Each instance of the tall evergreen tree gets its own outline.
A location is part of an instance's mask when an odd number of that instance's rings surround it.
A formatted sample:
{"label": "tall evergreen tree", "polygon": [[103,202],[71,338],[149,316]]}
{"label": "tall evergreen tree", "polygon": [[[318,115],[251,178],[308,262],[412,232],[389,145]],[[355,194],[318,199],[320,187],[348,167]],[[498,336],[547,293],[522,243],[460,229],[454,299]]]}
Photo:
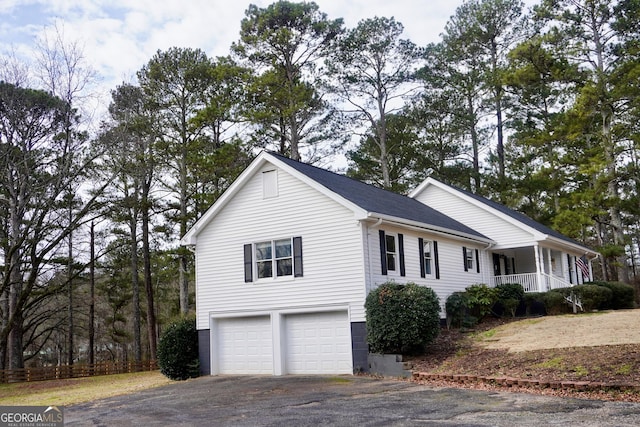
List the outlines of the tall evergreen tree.
{"label": "tall evergreen tree", "polygon": [[256,70],[255,79],[249,88],[247,108],[245,114],[249,120],[259,126],[262,134],[269,140],[277,141],[278,151],[296,160],[301,158],[300,149],[302,145],[311,146],[327,138],[327,133],[321,124],[326,118],[327,107],[315,84],[317,77],[316,63],[327,55],[335,38],[342,30],[342,19],[329,20],[314,2],[297,3],[280,0],[263,9],[250,4],[241,23],[240,40],[232,45],[233,52]]}
{"label": "tall evergreen tree", "polygon": [[[169,172],[164,184],[174,199],[168,207],[173,213],[169,219],[177,225],[179,235],[183,236],[195,219],[192,195],[194,191],[194,164],[202,147],[200,141],[205,133],[206,123],[194,123],[194,119],[200,111],[207,106],[204,95],[211,84],[211,61],[200,49],[188,49],[172,48],[166,51],[158,51],[154,56],[138,73],[138,79],[146,102],[154,113],[154,133],[159,140],[158,148],[162,161]],[[180,305],[182,313],[187,313],[189,309],[189,273],[192,255],[186,248],[177,248],[180,279]]]}
{"label": "tall evergreen tree", "polygon": [[[522,32],[525,27],[523,16],[523,2],[519,0],[474,0],[463,3],[456,11],[446,26],[443,41],[454,55],[460,71],[467,74],[471,71],[480,72],[483,98],[483,109],[487,112],[491,111],[495,119],[494,124],[496,135],[495,157],[497,164],[497,187],[503,187],[506,173],[504,148],[505,142],[505,102],[506,94],[504,90],[503,73],[506,63],[506,56],[509,51],[522,37]],[[472,68],[465,65],[472,64]],[[480,185],[477,179],[476,186]]]}
{"label": "tall evergreen tree", "polygon": [[616,72],[624,63],[625,56],[620,43],[629,36],[616,27],[616,4],[602,0],[545,0],[536,10],[538,19],[545,24],[545,31],[554,36],[560,41],[558,45],[571,62],[583,68],[588,74],[575,105],[575,119],[582,121],[582,132],[573,136],[574,140],[580,141],[580,145],[589,149],[583,160],[583,170],[589,171],[590,181],[595,193],[603,195],[601,207],[607,212],[606,217],[596,217],[596,233],[603,249],[611,255],[609,259],[615,261],[603,269],[606,278],[607,271],[613,268],[618,280],[629,282],[629,263],[625,248],[627,244],[625,232],[620,186],[621,182],[620,165],[625,163],[623,153],[624,139],[614,131],[624,120],[623,113],[625,100],[616,89],[620,82],[615,80]]}
{"label": "tall evergreen tree", "polygon": [[327,86],[343,106],[342,113],[354,122],[354,127],[365,126],[373,130],[370,136],[377,149],[378,157],[376,161],[379,165],[383,188],[391,188],[392,184],[387,120],[389,115],[401,110],[412,93],[416,91],[415,76],[421,57],[421,50],[411,41],[400,38],[404,30],[403,25],[392,18],[376,18],[361,20],[356,27],[346,32],[340,39],[336,48],[327,62]]}

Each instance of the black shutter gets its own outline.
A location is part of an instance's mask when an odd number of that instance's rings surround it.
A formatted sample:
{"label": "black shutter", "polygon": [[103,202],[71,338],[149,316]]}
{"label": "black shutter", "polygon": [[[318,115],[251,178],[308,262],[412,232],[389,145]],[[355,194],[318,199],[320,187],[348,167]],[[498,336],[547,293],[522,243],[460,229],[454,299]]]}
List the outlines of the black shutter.
{"label": "black shutter", "polygon": [[440,279],[439,260],[438,249],[438,245],[437,241],[433,241],[433,255],[435,270],[435,275],[436,279]]}
{"label": "black shutter", "polygon": [[476,269],[477,273],[480,273],[480,266],[479,253],[478,249],[475,249],[475,253]]}
{"label": "black shutter", "polygon": [[424,241],[423,237],[418,239],[419,247],[420,268],[420,274],[422,278],[426,277],[425,267],[424,248]]}
{"label": "black shutter", "polygon": [[468,271],[467,260],[467,251],[466,247],[463,246],[462,250],[463,252],[463,259],[464,271]]}
{"label": "black shutter", "polygon": [[381,267],[382,275],[387,275],[387,270],[386,249],[386,242],[385,233],[383,230],[379,230],[380,249],[381,261]]}
{"label": "black shutter", "polygon": [[569,254],[567,254],[567,258],[569,275],[569,280],[570,284],[573,284],[573,270],[571,261],[571,255]]}
{"label": "black shutter", "polygon": [[302,237],[293,237],[293,261],[294,277],[303,277],[303,271],[302,248]]}
{"label": "black shutter", "polygon": [[398,233],[398,248],[399,254],[400,274],[401,276],[405,276],[405,260],[404,253],[403,234]]}
{"label": "black shutter", "polygon": [[244,244],[244,272],[245,282],[248,283],[253,281],[253,276],[252,253],[252,244]]}

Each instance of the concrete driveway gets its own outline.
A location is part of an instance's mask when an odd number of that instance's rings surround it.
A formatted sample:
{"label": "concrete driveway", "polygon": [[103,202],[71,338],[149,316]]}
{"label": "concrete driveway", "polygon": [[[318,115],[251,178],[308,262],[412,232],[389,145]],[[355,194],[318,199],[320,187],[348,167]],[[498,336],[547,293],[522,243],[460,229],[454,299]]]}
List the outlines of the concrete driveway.
{"label": "concrete driveway", "polygon": [[435,388],[395,380],[348,376],[332,377],[285,376],[281,377],[221,376],[217,377],[204,377],[123,396],[67,407],[64,413],[66,426],[278,426],[448,426],[545,426],[549,425],[614,426],[640,426],[640,404],[572,399],[503,392],[491,392],[459,389]]}

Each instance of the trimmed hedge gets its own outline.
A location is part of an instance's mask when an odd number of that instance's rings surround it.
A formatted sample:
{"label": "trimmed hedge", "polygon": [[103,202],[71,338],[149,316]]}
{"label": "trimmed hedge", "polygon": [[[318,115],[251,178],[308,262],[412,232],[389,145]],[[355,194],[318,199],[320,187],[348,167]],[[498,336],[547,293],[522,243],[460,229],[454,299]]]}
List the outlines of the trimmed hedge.
{"label": "trimmed hedge", "polygon": [[536,292],[529,292],[524,294],[523,300],[525,307],[525,316],[538,316],[546,314],[545,297],[546,293]]}
{"label": "trimmed hedge", "polygon": [[[511,315],[511,317],[516,317],[516,312],[524,299],[525,293],[524,289],[521,284],[513,283],[504,283],[496,286],[497,296],[497,301],[496,305],[499,305],[502,309],[502,311]],[[494,312],[496,311],[494,307]]]}
{"label": "trimmed hedge", "polygon": [[[591,284],[582,284],[567,288],[556,289],[547,293],[556,293],[560,294],[564,297],[568,297],[572,294],[576,294],[582,305],[582,309],[585,311],[602,310],[610,309],[611,305],[612,291],[607,287]],[[565,299],[565,305],[570,306]],[[549,312],[549,307],[547,307],[548,314]],[[571,312],[567,310],[563,312]]]}
{"label": "trimmed hedge", "polygon": [[162,374],[173,380],[185,380],[189,378],[194,378],[199,376],[199,368],[198,339],[196,327],[195,317],[185,317],[170,323],[164,331],[159,341],[157,354],[159,366]]}
{"label": "trimmed hedge", "polygon": [[473,327],[492,311],[492,309],[498,300],[498,290],[495,288],[491,288],[484,284],[475,284],[466,288],[464,292],[453,292],[446,300],[445,305],[447,316],[447,325],[461,327]]}
{"label": "trimmed hedge", "polygon": [[608,308],[615,310],[622,309],[630,309],[635,307],[635,290],[633,286],[620,282],[613,282],[596,281],[587,283],[600,286],[610,289],[612,292],[610,303]]}
{"label": "trimmed hedge", "polygon": [[447,327],[471,327],[478,323],[478,319],[477,318],[470,316],[468,308],[469,304],[466,292],[455,292],[449,295],[445,303],[446,314],[447,318]]}
{"label": "trimmed hedge", "polygon": [[555,315],[566,314],[571,312],[571,308],[564,297],[569,295],[568,291],[565,295],[565,289],[555,289],[541,294],[541,297],[544,304],[546,315]]}
{"label": "trimmed hedge", "polygon": [[430,288],[419,286],[414,283],[400,284],[393,282],[385,282],[367,296],[365,304],[366,316],[367,340],[371,351],[375,353],[387,353],[414,354],[420,352],[438,336],[440,327],[440,311],[439,300],[434,291]]}

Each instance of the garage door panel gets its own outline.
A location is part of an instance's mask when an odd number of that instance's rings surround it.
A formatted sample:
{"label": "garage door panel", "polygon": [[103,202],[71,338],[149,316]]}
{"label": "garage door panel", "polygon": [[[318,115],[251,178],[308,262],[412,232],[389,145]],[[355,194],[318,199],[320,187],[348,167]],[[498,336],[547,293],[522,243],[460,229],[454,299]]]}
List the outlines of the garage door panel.
{"label": "garage door panel", "polygon": [[255,317],[224,319],[218,320],[217,330],[219,338],[217,351],[220,373],[227,374],[273,374],[273,350],[270,318],[266,316]]}
{"label": "garage door panel", "polygon": [[351,348],[351,338],[349,332],[349,325],[347,312],[312,313],[288,315],[285,320],[285,356],[286,372],[294,374],[323,374],[352,373]]}

